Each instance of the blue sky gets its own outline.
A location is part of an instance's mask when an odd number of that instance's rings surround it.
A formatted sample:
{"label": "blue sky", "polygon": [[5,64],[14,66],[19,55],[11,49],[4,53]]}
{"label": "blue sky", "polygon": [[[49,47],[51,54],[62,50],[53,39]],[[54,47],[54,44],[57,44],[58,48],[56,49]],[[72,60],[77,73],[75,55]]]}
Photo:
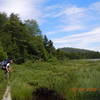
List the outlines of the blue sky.
{"label": "blue sky", "polygon": [[87,49],[93,50],[100,51],[100,0],[0,0],[0,11],[2,12],[6,12],[8,15],[12,13],[13,12],[19,14],[22,20],[29,19],[36,19],[38,22],[42,31],[42,33],[47,35],[49,39],[50,39],[53,41],[56,48],[65,47],[71,47]]}

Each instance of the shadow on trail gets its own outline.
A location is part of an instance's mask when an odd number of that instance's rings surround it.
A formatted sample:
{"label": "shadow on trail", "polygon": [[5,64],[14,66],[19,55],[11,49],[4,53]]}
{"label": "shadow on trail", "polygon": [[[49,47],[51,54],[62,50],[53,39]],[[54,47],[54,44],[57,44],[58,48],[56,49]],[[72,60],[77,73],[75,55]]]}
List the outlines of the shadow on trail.
{"label": "shadow on trail", "polygon": [[33,91],[33,99],[31,100],[65,100],[64,97],[56,93],[56,91],[48,89],[49,88],[41,88],[37,89],[34,93]]}

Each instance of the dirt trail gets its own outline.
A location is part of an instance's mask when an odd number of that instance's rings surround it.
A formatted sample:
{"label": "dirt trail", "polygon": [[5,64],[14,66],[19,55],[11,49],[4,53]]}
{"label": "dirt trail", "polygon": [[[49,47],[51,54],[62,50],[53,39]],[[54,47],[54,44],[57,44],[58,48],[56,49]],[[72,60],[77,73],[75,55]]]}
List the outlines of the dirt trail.
{"label": "dirt trail", "polygon": [[11,97],[11,91],[10,93],[11,87],[8,85],[4,95],[2,100],[12,100]]}

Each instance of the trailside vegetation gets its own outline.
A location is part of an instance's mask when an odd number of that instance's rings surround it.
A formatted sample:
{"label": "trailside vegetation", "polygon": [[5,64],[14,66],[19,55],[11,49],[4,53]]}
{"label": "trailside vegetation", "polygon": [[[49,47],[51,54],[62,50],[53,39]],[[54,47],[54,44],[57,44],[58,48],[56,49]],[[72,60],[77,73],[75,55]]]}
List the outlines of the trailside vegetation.
{"label": "trailside vegetation", "polygon": [[[25,63],[20,65],[12,65],[14,66],[14,70],[12,73],[11,78],[10,76],[12,100],[98,100],[100,99],[100,80],[99,82],[100,76],[100,61],[96,61],[72,60],[68,60],[70,61],[52,62],[49,63],[45,62],[41,62],[39,61],[34,63],[28,62]],[[51,90],[51,91],[55,91],[55,97],[58,93],[62,99],[57,98],[55,99],[49,94],[52,92],[48,92]]]}

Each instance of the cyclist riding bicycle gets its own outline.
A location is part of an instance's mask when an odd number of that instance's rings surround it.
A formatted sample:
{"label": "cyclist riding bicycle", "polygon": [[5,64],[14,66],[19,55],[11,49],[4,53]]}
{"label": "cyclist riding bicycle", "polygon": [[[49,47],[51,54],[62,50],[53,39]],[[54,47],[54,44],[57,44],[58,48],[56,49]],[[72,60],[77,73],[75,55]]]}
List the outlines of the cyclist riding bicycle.
{"label": "cyclist riding bicycle", "polygon": [[12,59],[7,59],[5,60],[0,63],[2,70],[6,71],[5,72],[5,74],[9,73],[11,71],[10,68],[10,64],[14,62],[13,61]]}

